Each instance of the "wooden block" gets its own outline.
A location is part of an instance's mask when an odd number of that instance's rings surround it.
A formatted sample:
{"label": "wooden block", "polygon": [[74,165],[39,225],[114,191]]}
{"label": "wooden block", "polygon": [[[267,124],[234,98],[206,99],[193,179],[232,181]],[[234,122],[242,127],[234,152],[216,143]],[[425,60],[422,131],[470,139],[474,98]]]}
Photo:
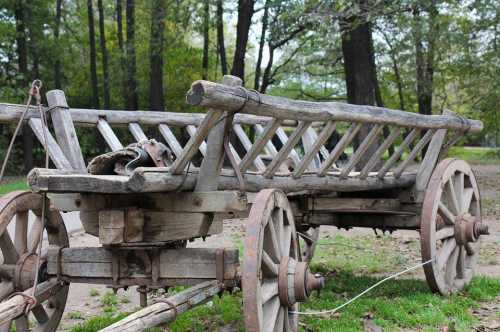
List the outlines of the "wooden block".
{"label": "wooden block", "polygon": [[125,210],[125,220],[124,239],[126,243],[135,242],[139,242],[143,241],[144,214],[142,209],[136,208],[129,208]]}
{"label": "wooden block", "polygon": [[222,220],[211,220],[207,218],[205,214],[201,213],[165,212],[159,212],[145,211],[144,238],[144,242],[154,242],[175,240],[188,239],[221,233],[223,230],[223,225]]}
{"label": "wooden block", "polygon": [[104,245],[117,244],[125,242],[124,236],[125,224],[125,210],[105,210],[99,212],[99,237],[100,243]]}

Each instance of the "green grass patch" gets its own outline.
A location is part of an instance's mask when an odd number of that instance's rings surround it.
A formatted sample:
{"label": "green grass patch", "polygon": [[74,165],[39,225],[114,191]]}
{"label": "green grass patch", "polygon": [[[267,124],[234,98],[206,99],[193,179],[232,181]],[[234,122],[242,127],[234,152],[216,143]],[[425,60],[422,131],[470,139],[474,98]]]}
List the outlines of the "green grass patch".
{"label": "green grass patch", "polygon": [[448,156],[451,157],[462,159],[474,164],[480,163],[485,164],[500,164],[500,149],[496,148],[476,147],[451,147],[448,153]]}
{"label": "green grass patch", "polygon": [[129,313],[122,313],[118,314],[106,314],[94,317],[88,319],[84,322],[72,327],[70,330],[72,332],[94,332],[104,328],[126,317]]}
{"label": "green grass patch", "polygon": [[0,195],[3,195],[13,191],[20,190],[28,190],[29,188],[27,184],[25,179],[22,180],[18,179],[12,179],[10,180],[6,180],[6,182],[1,184],[0,185]]}

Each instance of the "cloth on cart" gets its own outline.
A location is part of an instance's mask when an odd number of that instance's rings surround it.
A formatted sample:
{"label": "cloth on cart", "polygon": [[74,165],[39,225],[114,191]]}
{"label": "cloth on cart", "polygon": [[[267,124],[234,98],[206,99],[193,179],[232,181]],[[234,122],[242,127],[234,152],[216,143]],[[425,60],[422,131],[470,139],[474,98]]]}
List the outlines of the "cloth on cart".
{"label": "cloth on cart", "polygon": [[173,161],[173,156],[171,150],[163,144],[153,139],[143,140],[137,143],[133,143],[122,149],[106,153],[93,158],[88,165],[87,169],[90,174],[101,175],[131,175],[134,170],[138,167],[163,167],[171,165]]}

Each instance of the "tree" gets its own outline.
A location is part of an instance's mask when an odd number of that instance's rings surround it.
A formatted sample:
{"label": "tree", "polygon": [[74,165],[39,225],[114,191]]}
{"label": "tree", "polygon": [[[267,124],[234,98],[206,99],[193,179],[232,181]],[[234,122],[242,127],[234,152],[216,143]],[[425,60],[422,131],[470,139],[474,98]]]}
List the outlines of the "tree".
{"label": "tree", "polygon": [[227,75],[228,71],[225,46],[224,35],[224,30],[223,7],[223,0],[217,0],[217,13],[216,11],[217,19],[217,36],[218,54],[220,58],[221,67],[221,71],[223,75]]}
{"label": "tree", "polygon": [[89,38],[90,52],[90,65],[91,87],[91,104],[94,109],[98,109],[100,108],[98,88],[97,70],[96,63],[96,50],[95,39],[94,20],[93,5],[92,0],[87,0],[88,27]]}
{"label": "tree", "polygon": [[203,48],[202,71],[202,78],[207,81],[208,78],[209,55],[209,29],[210,23],[209,0],[204,0],[204,4],[203,27]]}
{"label": "tree", "polygon": [[248,40],[252,17],[254,13],[254,0],[238,0],[238,18],[236,30],[236,42],[232,68],[231,70],[231,74],[240,78],[245,82],[245,61],[246,51]]}
{"label": "tree", "polygon": [[270,0],[265,0],[264,11],[262,18],[262,27],[260,39],[259,44],[259,48],[257,60],[256,65],[254,81],[254,89],[258,91],[260,84],[261,69],[263,54],[266,38],[269,14],[269,5]]}
{"label": "tree", "polygon": [[57,51],[53,53],[55,58],[54,63],[54,85],[56,89],[61,89],[61,82],[62,78],[61,67],[60,52],[58,47],[59,43],[60,25],[61,21],[62,9],[62,0],[56,0],[56,14],[54,26],[54,38]]}
{"label": "tree", "polygon": [[100,43],[101,52],[102,58],[103,82],[103,86],[104,106],[105,109],[110,109],[110,103],[109,80],[108,55],[108,53],[106,45],[105,26],[104,10],[102,0],[98,0],[99,25]]}
{"label": "tree", "polygon": [[163,84],[163,54],[164,38],[163,34],[165,27],[165,11],[164,0],[154,0],[151,9],[151,28],[150,51],[150,110],[163,111],[165,110]]}
{"label": "tree", "polygon": [[135,42],[135,7],[134,0],[126,0],[126,21],[127,25],[126,29],[127,35],[126,45],[127,67],[127,104],[126,106],[128,110],[138,110],[137,80],[136,82],[136,65]]}
{"label": "tree", "polygon": [[123,101],[126,106],[127,103],[127,94],[128,86],[127,82],[125,78],[127,69],[126,63],[126,59],[124,47],[123,31],[122,4],[122,0],[116,0],[116,4],[115,8],[116,12],[117,34],[118,45],[119,51],[120,67],[121,89]]}

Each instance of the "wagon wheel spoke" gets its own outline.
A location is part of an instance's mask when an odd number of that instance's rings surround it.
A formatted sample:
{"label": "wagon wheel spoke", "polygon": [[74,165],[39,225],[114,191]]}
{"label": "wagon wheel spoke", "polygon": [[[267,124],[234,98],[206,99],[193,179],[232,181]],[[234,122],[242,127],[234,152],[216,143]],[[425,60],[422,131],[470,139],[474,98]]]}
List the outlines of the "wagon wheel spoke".
{"label": "wagon wheel spoke", "polygon": [[442,248],[438,254],[436,259],[438,268],[441,269],[445,267],[450,256],[453,252],[456,247],[456,243],[455,239],[448,239],[444,244]]}
{"label": "wagon wheel spoke", "polygon": [[19,211],[16,215],[15,234],[14,243],[17,250],[19,254],[24,254],[27,250],[27,243],[28,221],[28,211]]}
{"label": "wagon wheel spoke", "polygon": [[300,247],[302,259],[303,261],[310,262],[313,258],[317,242],[319,238],[320,227],[311,227],[306,231],[298,232],[299,238],[301,240]]}
{"label": "wagon wheel spoke", "polygon": [[462,207],[463,198],[464,186],[464,177],[465,177],[464,173],[460,172],[459,172],[453,177],[454,179],[454,190],[457,202],[457,214],[463,212]]}
{"label": "wagon wheel spoke", "polygon": [[263,310],[264,316],[264,331],[274,331],[275,325],[277,322],[278,314],[281,306],[280,301],[278,297],[274,297],[273,299],[264,304]]}
{"label": "wagon wheel spoke", "polygon": [[43,224],[40,217],[37,216],[29,233],[28,240],[28,249],[31,253],[35,252],[39,242],[40,236],[40,232],[43,232]]}
{"label": "wagon wheel spoke", "polygon": [[273,276],[277,276],[278,274],[278,265],[274,263],[271,257],[264,251],[263,250],[262,257],[262,265],[263,271],[266,275]]}
{"label": "wagon wheel spoke", "polygon": [[460,213],[460,207],[458,201],[457,194],[456,194],[454,182],[452,178],[450,178],[446,184],[445,187],[445,194],[449,202],[451,211],[456,215]]}
{"label": "wagon wheel spoke", "polygon": [[16,264],[19,258],[19,255],[17,251],[7,230],[0,236],[0,248],[2,252],[4,260],[3,264]]}
{"label": "wagon wheel spoke", "polygon": [[276,232],[276,228],[272,219],[268,222],[267,226],[268,232],[266,235],[269,234],[269,241],[266,241],[264,250],[269,253],[269,254],[273,259],[276,263],[280,261],[281,257],[281,253],[280,248],[278,236]]}
{"label": "wagon wheel spoke", "polygon": [[468,212],[471,206],[472,200],[474,193],[474,192],[473,188],[465,188],[464,191],[462,199],[462,212]]}
{"label": "wagon wheel spoke", "polygon": [[261,284],[262,301],[264,304],[266,303],[274,297],[278,295],[278,280],[275,278],[270,280],[264,281],[262,285]]}
{"label": "wagon wheel spoke", "polygon": [[466,252],[464,246],[459,246],[458,248],[459,254],[458,252],[457,265],[457,278],[463,279],[465,277],[466,269],[465,263],[466,256],[465,258]]}
{"label": "wagon wheel spoke", "polygon": [[287,309],[283,307],[280,307],[274,330],[272,330],[277,332],[280,331],[280,332],[284,330],[284,316],[288,314],[287,311]]}
{"label": "wagon wheel spoke", "polygon": [[436,233],[436,240],[443,240],[450,237],[454,236],[454,227],[449,226],[439,229]]}
{"label": "wagon wheel spoke", "polygon": [[459,253],[459,247],[455,246],[449,256],[449,258],[447,262],[446,261],[445,272],[445,280],[446,280],[448,284],[453,284],[453,282],[457,274],[457,265]]}
{"label": "wagon wheel spoke", "polygon": [[452,225],[454,224],[455,216],[442,202],[439,202],[438,209],[439,214],[443,219],[446,225]]}

